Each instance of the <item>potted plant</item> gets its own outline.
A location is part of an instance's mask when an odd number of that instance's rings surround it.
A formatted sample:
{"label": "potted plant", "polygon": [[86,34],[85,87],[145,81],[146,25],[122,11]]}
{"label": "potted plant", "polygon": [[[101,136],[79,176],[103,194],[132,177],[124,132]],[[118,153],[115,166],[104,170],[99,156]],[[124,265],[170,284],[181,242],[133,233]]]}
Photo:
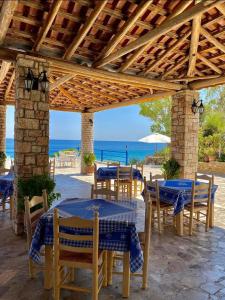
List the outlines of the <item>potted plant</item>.
{"label": "potted plant", "polygon": [[180,165],[179,164],[174,158],[172,158],[163,163],[162,168],[163,173],[165,178],[168,179],[174,179],[179,178]]}
{"label": "potted plant", "polygon": [[214,148],[212,147],[207,147],[209,148],[205,149],[204,154],[205,154],[204,159],[205,162],[211,162],[216,160],[216,152]]}
{"label": "potted plant", "polygon": [[0,168],[4,168],[6,159],[7,157],[5,153],[6,152],[1,151],[0,154]]}
{"label": "potted plant", "polygon": [[86,169],[85,167],[85,172],[86,174],[90,174],[94,173],[94,163],[96,159],[95,154],[93,153],[87,153],[85,154],[84,155],[83,159]]}

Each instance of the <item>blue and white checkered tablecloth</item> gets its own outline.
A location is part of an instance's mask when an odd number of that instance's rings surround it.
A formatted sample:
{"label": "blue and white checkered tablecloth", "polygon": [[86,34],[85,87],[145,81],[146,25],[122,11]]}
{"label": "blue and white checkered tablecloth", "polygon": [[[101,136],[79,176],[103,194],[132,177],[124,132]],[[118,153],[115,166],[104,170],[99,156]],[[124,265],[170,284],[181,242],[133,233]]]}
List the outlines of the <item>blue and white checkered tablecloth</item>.
{"label": "blue and white checkered tablecloth", "polygon": [[13,192],[13,188],[14,174],[11,172],[10,172],[6,175],[0,176],[0,193],[2,194],[3,200],[7,199],[8,197],[12,196]]}
{"label": "blue and white checkered tablecloth", "polygon": [[[102,180],[117,179],[117,171],[118,167],[99,167],[97,171],[97,179]],[[140,170],[133,168],[133,179],[141,181],[143,180],[142,174],[141,174]]]}
{"label": "blue and white checkered tablecloth", "polygon": [[[190,203],[191,201],[192,186],[193,180],[185,179],[176,179],[174,180],[159,180],[158,183],[159,183],[160,201],[165,203],[172,204],[174,207],[174,215],[175,215],[181,212],[186,204]],[[217,185],[213,185],[212,190],[211,201],[214,201],[215,195],[215,193],[218,187]],[[197,181],[196,183],[197,185],[202,183],[203,182]]]}
{"label": "blue and white checkered tablecloth", "polygon": [[[93,219],[93,211],[98,211],[100,220],[99,223],[99,248],[103,250],[118,251],[125,252],[130,250],[130,268],[131,272],[135,272],[141,268],[143,264],[143,255],[136,227],[136,213],[137,203],[134,201],[111,201],[100,199],[90,200],[70,199],[62,202],[56,206],[59,210],[60,217],[66,217],[77,216],[86,219]],[[40,250],[42,245],[53,245],[53,210],[51,210],[41,217],[35,231],[29,253],[30,256],[35,262],[40,263]],[[62,230],[68,233],[77,234],[90,234],[92,229],[79,229],[63,228]],[[65,244],[78,247],[91,247],[90,242],[81,241],[81,242],[65,240]]]}

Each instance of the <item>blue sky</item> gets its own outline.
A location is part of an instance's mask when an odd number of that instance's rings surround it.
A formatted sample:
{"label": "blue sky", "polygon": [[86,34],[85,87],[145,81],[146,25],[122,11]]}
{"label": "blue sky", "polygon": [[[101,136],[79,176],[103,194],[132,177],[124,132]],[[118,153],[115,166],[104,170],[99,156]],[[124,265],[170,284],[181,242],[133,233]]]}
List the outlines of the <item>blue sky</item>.
{"label": "blue sky", "polygon": [[[139,115],[139,106],[135,105],[116,109],[108,110],[96,113],[94,122],[95,130],[95,140],[112,140],[137,141],[138,139],[150,134],[150,121],[146,118]],[[72,113],[52,111],[50,113],[50,139],[80,139],[81,134],[80,120],[81,118],[79,113]],[[14,135],[14,107],[8,105],[7,110],[7,117],[6,136],[11,139]]]}

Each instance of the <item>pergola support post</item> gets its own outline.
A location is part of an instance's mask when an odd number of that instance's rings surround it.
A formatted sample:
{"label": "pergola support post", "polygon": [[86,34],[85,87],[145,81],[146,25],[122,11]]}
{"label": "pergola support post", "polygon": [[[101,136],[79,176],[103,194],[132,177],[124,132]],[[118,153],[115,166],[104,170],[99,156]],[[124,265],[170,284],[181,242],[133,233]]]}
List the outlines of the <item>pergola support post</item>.
{"label": "pergola support post", "polygon": [[5,152],[6,150],[6,106],[4,105],[0,105],[0,152]]}
{"label": "pergola support post", "polygon": [[14,192],[14,229],[16,234],[20,234],[24,231],[23,222],[24,222],[23,211],[20,204],[24,200],[19,198],[18,191],[18,179],[27,179],[35,175],[39,175],[48,173],[49,163],[49,158],[48,154],[49,150],[49,96],[48,92],[44,93],[38,87],[38,90],[27,91],[25,88],[24,80],[28,70],[30,67],[35,77],[43,71],[48,71],[49,65],[46,60],[23,55],[18,55],[16,65],[16,81],[15,118],[15,169]]}
{"label": "pergola support post", "polygon": [[198,141],[199,119],[199,113],[194,114],[191,109],[192,103],[194,99],[198,100],[198,92],[190,90],[184,90],[178,92],[172,96],[171,128],[171,152],[173,159],[174,157],[181,167],[180,172],[180,178],[194,179],[195,172],[197,171],[198,161]]}
{"label": "pergola support post", "polygon": [[94,140],[94,113],[89,113],[83,112],[85,113],[81,113],[81,173],[84,174],[86,173],[86,167],[84,163],[84,155],[88,153],[93,153],[94,151],[94,144],[93,146]]}

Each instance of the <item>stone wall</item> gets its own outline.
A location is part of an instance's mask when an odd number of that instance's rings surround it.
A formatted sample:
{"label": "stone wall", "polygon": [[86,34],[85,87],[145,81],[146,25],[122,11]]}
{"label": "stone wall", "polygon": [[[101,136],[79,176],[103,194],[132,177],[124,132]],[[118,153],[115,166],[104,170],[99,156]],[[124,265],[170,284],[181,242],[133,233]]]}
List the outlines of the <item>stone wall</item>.
{"label": "stone wall", "polygon": [[94,126],[94,114],[92,113],[82,113],[81,116],[81,173],[85,173],[85,166],[83,160],[84,155],[87,153],[92,153],[94,150],[93,144]]}
{"label": "stone wall", "polygon": [[191,109],[193,99],[198,99],[198,93],[194,91],[189,90],[185,90],[179,92],[174,95],[172,99],[171,132],[171,148],[172,156],[177,160],[181,167],[180,178],[194,178],[194,175],[197,170],[198,160],[198,138],[199,118],[199,114],[194,114]]}
{"label": "stone wall", "polygon": [[201,172],[211,174],[220,175],[224,176],[225,174],[225,162],[199,162],[198,165],[198,172]]}
{"label": "stone wall", "polygon": [[49,65],[45,60],[31,57],[23,55],[19,55],[17,59],[16,68],[16,90],[15,117],[15,181],[14,185],[15,217],[15,232],[20,234],[23,229],[23,220],[21,220],[21,215],[17,209],[17,186],[18,178],[29,178],[33,175],[40,174],[48,173],[49,156],[48,158],[49,144],[49,97],[48,92],[44,94],[41,90],[33,90],[29,92],[25,90],[24,79],[27,72],[30,67],[36,77],[42,70],[48,71]]}
{"label": "stone wall", "polygon": [[6,106],[4,105],[0,105],[0,152],[5,152],[6,148]]}

